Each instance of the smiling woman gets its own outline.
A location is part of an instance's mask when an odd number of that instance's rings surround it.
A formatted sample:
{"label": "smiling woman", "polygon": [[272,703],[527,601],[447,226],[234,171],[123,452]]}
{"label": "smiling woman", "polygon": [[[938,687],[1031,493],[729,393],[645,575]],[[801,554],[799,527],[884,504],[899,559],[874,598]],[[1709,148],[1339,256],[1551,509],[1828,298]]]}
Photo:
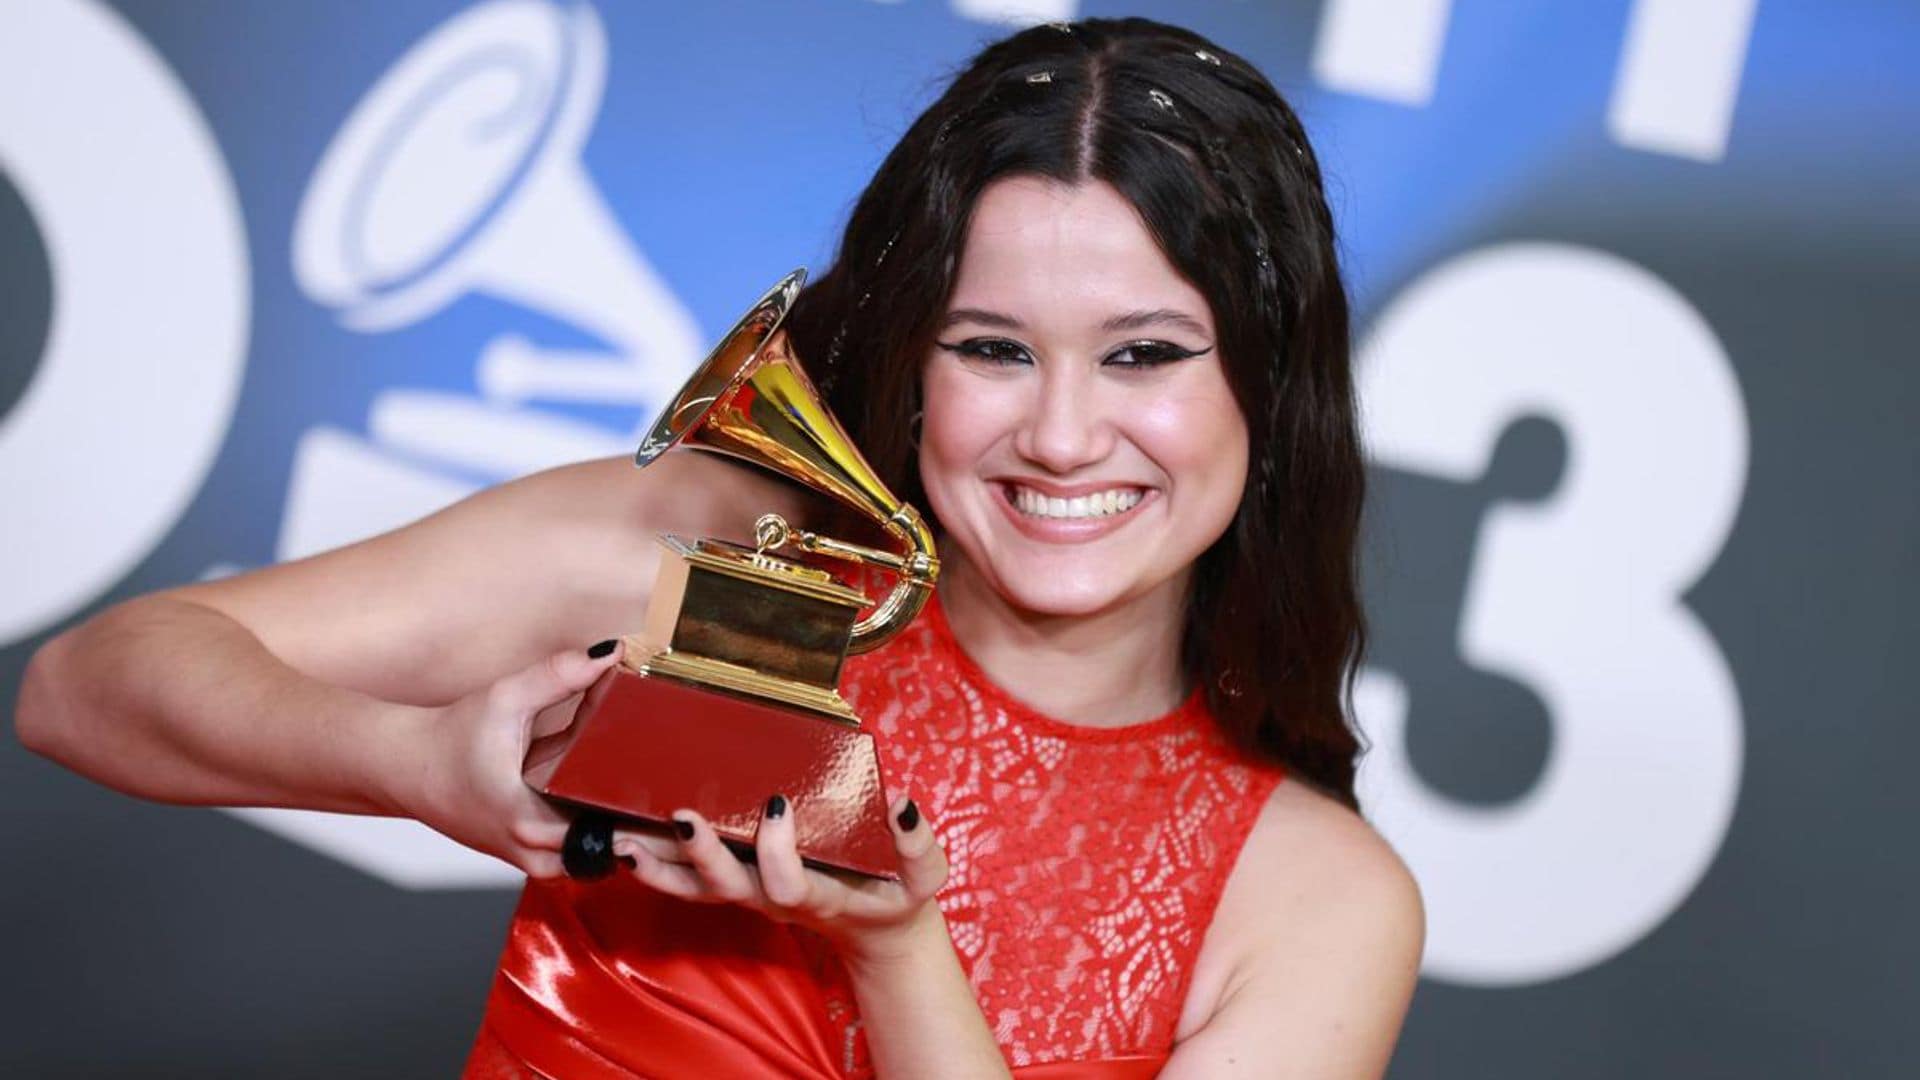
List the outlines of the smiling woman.
{"label": "smiling woman", "polygon": [[[1228,528],[1241,502],[1247,469],[1248,429],[1221,365],[1207,299],[1173,269],[1130,204],[1112,186],[1095,180],[1075,185],[1018,175],[991,184],[975,207],[941,336],[924,367],[924,420],[918,461],[920,478],[951,550],[948,591],[1039,615],[1099,617],[1115,628],[1179,625],[1190,593],[1192,565]],[[1169,667],[1157,698],[1120,712],[1117,722],[1162,711],[1178,701],[1185,679]],[[1141,661],[1169,663],[1176,659],[1145,645]]]}
{"label": "smiling woman", "polygon": [[1294,113],[1246,62],[1183,30],[1138,19],[1035,27],[987,48],[907,132],[855,206],[834,268],[798,299],[789,323],[793,341],[888,488],[931,511],[945,568],[926,617],[885,648],[848,661],[842,691],[873,727],[896,805],[907,884],[855,888],[801,871],[790,850],[787,806],[770,804],[755,867],[742,867],[692,813],[677,845],[634,834],[618,841],[645,887],[716,911],[632,895],[532,886],[516,920],[475,1059],[566,1071],[569,1044],[660,1076],[691,1062],[808,1076],[1370,1076],[1384,1071],[1413,983],[1423,936],[1419,895],[1394,854],[1356,814],[1352,780],[1358,742],[1342,701],[1364,638],[1353,565],[1363,485],[1349,368],[1347,309],[1318,171]]}
{"label": "smiling woman", "polygon": [[[1011,596],[1010,564],[1033,565],[1021,577],[1041,612],[1082,615],[1084,640],[1106,640],[1131,621],[1165,629],[1164,619],[1111,607],[1119,597],[1146,604],[1141,584],[1114,584],[1131,567],[1203,537],[1159,594],[1160,612],[1178,611],[1176,681],[1199,687],[1224,734],[1250,756],[1284,765],[1350,807],[1359,740],[1344,705],[1365,639],[1354,561],[1365,484],[1352,393],[1348,307],[1318,165],[1296,114],[1255,68],[1194,33],[1141,19],[1038,26],[986,48],[908,130],[854,207],[835,266],[801,297],[791,323],[801,355],[824,358],[830,403],[891,489],[933,514],[970,565],[950,567],[948,595]],[[1080,494],[1079,484],[1123,480],[1143,494],[1135,522],[1100,542],[1100,557],[1047,547],[1019,526],[1051,527],[1027,514],[1007,522],[1027,543],[985,560],[992,501],[934,481],[964,466],[947,456],[942,417],[977,430],[991,409],[989,428],[1008,434],[989,466],[1026,483],[1029,501]],[[1210,455],[1205,489],[1176,491],[1135,472],[1182,462],[1186,453]],[[1217,493],[1215,480],[1230,487],[1225,523],[1189,520]],[[1111,440],[1115,456],[1094,466],[1062,464]],[[983,371],[1032,360],[1032,377]],[[974,628],[965,602],[953,606],[956,625]],[[1103,374],[1131,360],[1149,370]],[[1060,681],[1044,680],[1056,708]]]}
{"label": "smiling woman", "polygon": [[629,871],[591,882],[562,875],[566,819],[521,779],[530,744],[566,728],[583,691],[624,658],[617,636],[643,622],[656,534],[734,535],[767,511],[799,522],[812,512],[794,491],[715,461],[671,454],[636,477],[623,459],[585,462],[495,487],[410,526],[331,553],[122,603],[46,644],[28,667],[18,717],[26,744],[118,789],[165,801],[288,806],[410,816],[529,873],[467,1069],[471,1076],[1373,1077],[1385,1070],[1415,979],[1424,931],[1418,889],[1357,810],[1352,778],[1359,742],[1343,702],[1364,638],[1353,567],[1363,484],[1349,368],[1347,310],[1317,166],[1295,115],[1254,68],[1191,32],[1139,19],[1037,26],[986,48],[904,136],[855,205],[834,267],[794,302],[789,340],[889,489],[931,512],[945,568],[923,619],[844,666],[840,691],[871,730],[888,785],[901,881],[844,878],[803,865],[794,838],[806,805],[770,791],[745,861],[691,808],[674,811],[674,834],[615,833]]}

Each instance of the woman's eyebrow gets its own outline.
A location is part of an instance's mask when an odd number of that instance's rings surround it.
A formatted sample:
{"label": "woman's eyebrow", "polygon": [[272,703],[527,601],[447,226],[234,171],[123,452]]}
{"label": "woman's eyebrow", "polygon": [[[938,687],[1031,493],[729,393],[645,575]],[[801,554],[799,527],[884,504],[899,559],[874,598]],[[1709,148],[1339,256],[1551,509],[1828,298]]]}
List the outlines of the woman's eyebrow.
{"label": "woman's eyebrow", "polygon": [[[1207,336],[1206,328],[1196,318],[1177,310],[1161,308],[1149,310],[1137,310],[1113,316],[1102,322],[1099,329],[1106,332],[1129,331],[1155,325],[1169,325],[1178,327],[1201,336]],[[977,308],[957,308],[948,312],[939,325],[942,330],[966,321],[996,328],[1016,331],[1025,329],[1025,324],[1013,315]]]}
{"label": "woman's eyebrow", "polygon": [[941,322],[940,329],[945,329],[963,322],[972,322],[1001,329],[1014,330],[1022,330],[1026,327],[1020,320],[1010,315],[976,308],[957,308],[949,311]]}
{"label": "woman's eyebrow", "polygon": [[1201,336],[1207,336],[1207,331],[1200,321],[1185,313],[1175,310],[1159,309],[1135,311],[1115,316],[1102,323],[1101,329],[1105,331],[1128,331],[1154,325],[1170,325],[1182,328]]}

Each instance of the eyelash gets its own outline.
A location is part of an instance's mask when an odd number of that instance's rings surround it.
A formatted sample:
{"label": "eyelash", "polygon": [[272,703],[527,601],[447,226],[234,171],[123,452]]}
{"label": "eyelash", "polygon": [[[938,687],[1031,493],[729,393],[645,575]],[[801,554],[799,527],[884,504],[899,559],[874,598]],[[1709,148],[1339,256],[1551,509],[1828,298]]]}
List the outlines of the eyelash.
{"label": "eyelash", "polygon": [[[972,338],[957,343],[935,342],[939,347],[961,356],[998,366],[1009,366],[1029,360],[1030,355],[1025,347],[1006,339],[990,338]],[[1128,343],[1108,356],[1107,364],[1113,355],[1126,352],[1142,353],[1142,358],[1112,366],[1128,368],[1151,368],[1203,355],[1212,349],[1191,350],[1165,341],[1144,340]],[[1004,349],[1014,350],[1011,354]]]}

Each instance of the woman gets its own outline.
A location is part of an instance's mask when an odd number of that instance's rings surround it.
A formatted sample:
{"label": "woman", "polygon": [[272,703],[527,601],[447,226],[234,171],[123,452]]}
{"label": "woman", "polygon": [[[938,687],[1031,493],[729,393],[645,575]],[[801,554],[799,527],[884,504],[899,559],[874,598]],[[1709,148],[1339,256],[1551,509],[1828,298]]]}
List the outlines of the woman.
{"label": "woman", "polygon": [[849,663],[842,691],[875,729],[890,784],[904,881],[860,885],[800,867],[785,796],[771,792],[752,865],[733,857],[696,813],[676,812],[679,837],[619,836],[629,872],[592,884],[560,876],[565,821],[518,778],[529,742],[564,727],[580,692],[621,656],[617,643],[577,646],[639,625],[657,532],[734,535],[767,509],[799,519],[818,509],[774,481],[682,454],[634,475],[621,459],[562,468],[487,491],[410,527],[332,554],[126,603],[44,647],[30,668],[19,716],[27,744],[125,791],[176,802],[271,804],[408,815],[529,872],[469,1075],[1306,1076],[1373,1076],[1383,1071],[1415,979],[1423,929],[1417,890],[1392,852],[1354,812],[1355,739],[1341,704],[1364,637],[1352,566],[1363,482],[1348,369],[1347,312],[1318,170],[1295,115],[1247,62],[1188,32],[1138,19],[1034,27],[987,48],[911,128],[855,206],[835,268],[799,298],[792,341],[885,481],[937,521],[945,572],[928,613],[894,643]]}

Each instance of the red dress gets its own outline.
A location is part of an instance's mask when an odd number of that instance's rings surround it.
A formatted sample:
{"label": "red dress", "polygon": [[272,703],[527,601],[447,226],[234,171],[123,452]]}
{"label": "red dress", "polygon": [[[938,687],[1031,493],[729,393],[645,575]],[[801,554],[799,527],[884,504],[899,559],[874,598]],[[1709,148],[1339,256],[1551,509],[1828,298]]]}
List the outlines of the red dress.
{"label": "red dress", "polygon": [[[1050,719],[1001,691],[957,646],[937,600],[893,643],[847,662],[841,691],[874,732],[890,794],[913,794],[949,857],[951,876],[938,897],[960,959],[1007,1063],[1021,1079],[1152,1076],[1166,1060],[1199,947],[1234,859],[1281,772],[1238,755],[1219,734],[1199,694],[1162,718],[1120,728],[1087,728]],[[467,1077],[827,1078],[873,1076],[851,989],[831,948],[817,935],[733,906],[688,903],[653,892],[626,874],[598,882],[530,881],[514,916]]]}

